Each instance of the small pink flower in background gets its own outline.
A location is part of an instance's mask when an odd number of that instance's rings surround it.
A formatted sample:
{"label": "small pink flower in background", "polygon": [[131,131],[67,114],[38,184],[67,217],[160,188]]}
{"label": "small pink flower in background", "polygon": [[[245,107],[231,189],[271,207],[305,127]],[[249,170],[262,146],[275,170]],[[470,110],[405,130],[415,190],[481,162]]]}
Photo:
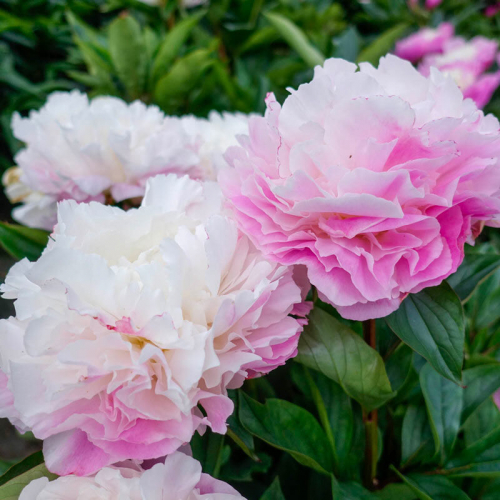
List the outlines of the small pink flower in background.
{"label": "small pink flower in background", "polygon": [[436,29],[428,28],[424,28],[417,32],[401,40],[396,43],[395,52],[397,56],[412,62],[416,62],[429,53],[441,53],[446,42],[454,36],[454,28],[452,24],[444,22],[439,25]]}
{"label": "small pink flower in background", "polygon": [[439,6],[442,2],[442,0],[426,0],[425,5],[426,8],[430,10],[435,8]]}
{"label": "small pink flower in background", "polygon": [[488,103],[492,95],[500,83],[500,71],[489,74],[485,73],[495,61],[498,51],[498,43],[494,41],[479,36],[469,41],[456,37],[446,42],[442,54],[432,54],[425,56],[419,66],[419,71],[427,77],[430,73],[431,67],[435,67],[445,74],[451,76],[463,92],[465,97],[471,97],[480,108]]}
{"label": "small pink flower in background", "polygon": [[[425,8],[429,10],[431,10],[435,8],[441,4],[443,0],[426,0],[425,3]],[[414,8],[419,5],[419,0],[408,0],[408,4],[410,8]]]}
{"label": "small pink flower in background", "polygon": [[500,11],[500,1],[499,3],[492,5],[488,6],[485,10],[485,15],[488,17],[492,17],[499,13]]}
{"label": "small pink flower in background", "polygon": [[406,295],[440,283],[457,269],[463,259],[465,241],[472,243],[484,224],[498,226],[500,222],[500,137],[498,120],[491,115],[484,116],[471,100],[465,100],[454,82],[433,68],[426,79],[408,62],[391,55],[381,59],[378,70],[367,63],[356,65],[337,59],[328,59],[322,67],[316,67],[313,80],[293,91],[281,107],[272,94],[268,96],[266,117],[250,119],[250,136],[241,140],[241,147],[230,148],[226,156],[234,168],[222,171],[218,178],[231,204],[240,227],[268,257],[284,265],[302,264],[306,266],[311,283],[317,287],[320,297],[334,305],[345,318],[360,320],[385,316],[397,309]]}
{"label": "small pink flower in background", "polygon": [[0,400],[6,402],[0,413],[44,441],[44,455],[48,469],[59,475],[89,475],[105,466],[127,459],[153,459],[173,452],[192,438],[194,432],[210,426],[214,432],[224,433],[233,407],[226,390],[240,387],[246,378],[266,374],[296,354],[298,339],[305,321],[288,315],[306,315],[309,309],[303,301],[307,289],[300,268],[291,269],[266,260],[221,210],[223,198],[216,183],[204,183],[172,174],[149,179],[141,208],[126,211],[97,203],[86,204],[67,200],[59,204],[58,223],[46,250],[37,262],[20,261],[11,269],[2,288],[5,298],[15,299],[16,316],[0,322]]}
{"label": "small pink flower in background", "polygon": [[245,500],[242,496],[231,486],[208,475],[202,473],[201,466],[196,460],[180,452],[176,452],[148,470],[144,470],[139,466],[131,462],[112,467],[105,467],[94,476],[90,477],[66,476],[50,481],[46,478],[35,479],[22,490],[19,500],[51,500],[55,499],[64,500]]}
{"label": "small pink flower in background", "polygon": [[498,408],[500,409],[500,390],[497,390],[493,395],[493,399]]}

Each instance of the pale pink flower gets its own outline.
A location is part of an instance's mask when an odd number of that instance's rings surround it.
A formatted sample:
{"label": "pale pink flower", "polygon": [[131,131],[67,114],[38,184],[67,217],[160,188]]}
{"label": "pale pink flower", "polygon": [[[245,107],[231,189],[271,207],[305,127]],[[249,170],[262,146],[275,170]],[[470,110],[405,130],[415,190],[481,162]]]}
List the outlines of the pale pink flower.
{"label": "pale pink flower", "polygon": [[430,73],[430,68],[434,67],[453,78],[466,97],[472,98],[476,103],[478,107],[482,107],[489,102],[493,93],[500,84],[500,71],[489,74],[485,73],[497,58],[498,42],[479,36],[467,41],[460,37],[456,37],[446,42],[443,49],[443,54],[432,54],[425,57],[419,65],[419,71],[427,77]]}
{"label": "pale pink flower", "polygon": [[[425,3],[425,8],[429,10],[431,10],[435,8],[441,4],[443,0],[426,0]],[[408,0],[408,4],[410,8],[414,8],[419,5],[419,0]]]}
{"label": "pale pink flower", "polygon": [[41,110],[30,112],[29,118],[14,114],[12,124],[14,136],[27,145],[15,156],[17,167],[7,171],[3,179],[9,199],[14,203],[22,202],[13,212],[13,218],[25,225],[51,230],[56,222],[57,202],[68,199],[84,202],[94,201],[114,203],[132,199],[135,205],[143,196],[147,179],[161,173],[189,174],[194,179],[214,180],[218,170],[224,165],[223,154],[228,145],[236,142],[235,134],[248,132],[248,118],[245,114],[212,113],[208,119],[167,117],[155,106],[148,106],[138,101],[129,104],[115,97],[98,97],[90,101],[86,95],[77,91],[52,93]]}
{"label": "pale pink flower", "polygon": [[89,475],[102,467],[126,459],[152,459],[172,453],[207,425],[220,434],[226,432],[226,419],[234,410],[226,389],[240,387],[245,378],[267,373],[295,355],[303,321],[288,315],[308,312],[302,301],[306,289],[299,288],[300,268],[294,270],[265,260],[245,235],[239,233],[234,222],[221,212],[222,196],[216,183],[202,183],[172,174],[150,179],[141,208],[126,211],[96,203],[89,204],[66,201],[59,204],[58,223],[42,256],[34,263],[24,260],[12,267],[2,288],[5,298],[15,299],[16,316],[0,322],[0,369],[7,377],[0,378],[0,395],[9,405],[0,408],[0,417],[13,417],[43,441],[47,467],[56,474]]}
{"label": "pale pink flower", "polygon": [[406,295],[438,284],[456,270],[463,259],[464,242],[472,243],[484,224],[498,225],[500,218],[500,143],[499,124],[496,118],[482,113],[471,100],[465,100],[454,82],[432,68],[429,79],[423,76],[407,61],[389,55],[381,59],[378,69],[367,63],[361,64],[359,73],[354,64],[338,59],[328,59],[323,67],[316,67],[313,80],[293,91],[281,107],[272,94],[268,96],[266,117],[250,120],[250,135],[242,141],[242,147],[228,149],[227,158],[234,168],[222,171],[219,180],[233,208],[240,227],[267,256],[285,265],[302,264],[307,267],[309,279],[317,288],[321,297],[335,306],[343,317],[358,320],[385,316],[397,308]]}
{"label": "pale pink flower", "polygon": [[148,470],[144,470],[139,466],[133,463],[125,463],[120,466],[106,467],[100,470],[96,475],[89,477],[80,477],[72,475],[60,477],[50,482],[46,477],[34,480],[25,487],[18,500],[173,500],[245,500],[232,486],[201,472],[201,463],[179,451],[165,458],[164,463],[158,463]]}
{"label": "pale pink flower", "polygon": [[439,6],[442,2],[442,0],[426,0],[425,5],[426,8],[430,10],[431,10]]}
{"label": "pale pink flower", "polygon": [[436,28],[424,28],[401,40],[396,43],[395,52],[397,56],[415,63],[427,54],[441,53],[446,42],[454,36],[454,28],[451,23],[443,22]]}
{"label": "pale pink flower", "polygon": [[485,10],[485,15],[488,17],[492,17],[499,13],[500,11],[500,2],[497,3],[492,5],[489,5]]}

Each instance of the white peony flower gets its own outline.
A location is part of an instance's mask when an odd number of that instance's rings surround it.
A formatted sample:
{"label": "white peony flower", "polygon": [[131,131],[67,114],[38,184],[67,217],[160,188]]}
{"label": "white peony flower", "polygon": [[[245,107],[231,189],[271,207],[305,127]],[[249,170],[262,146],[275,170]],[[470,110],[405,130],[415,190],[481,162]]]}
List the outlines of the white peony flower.
{"label": "white peony flower", "polygon": [[94,473],[102,467],[126,459],[151,459],[171,453],[190,440],[195,430],[208,424],[216,432],[225,433],[227,418],[234,409],[225,389],[240,387],[246,377],[267,373],[296,354],[297,341],[304,322],[288,315],[308,312],[292,269],[267,261],[237,229],[234,222],[221,213],[222,196],[216,183],[203,183],[171,174],[149,180],[141,208],[126,211],[97,203],[79,204],[69,200],[59,204],[58,222],[48,246],[38,262],[21,261],[12,268],[2,289],[5,298],[15,299],[16,317],[0,321],[0,367],[8,381],[0,384],[0,399],[7,402],[0,415],[20,422],[44,442],[44,453],[48,469],[60,475]]}
{"label": "white peony flower", "polygon": [[189,117],[187,121],[174,117],[167,117],[155,106],[147,106],[139,101],[129,104],[115,97],[100,97],[89,101],[86,95],[77,91],[52,93],[40,111],[31,112],[29,118],[22,118],[16,113],[13,118],[13,134],[27,146],[15,158],[17,167],[8,171],[3,178],[7,195],[13,203],[23,202],[13,210],[13,218],[26,225],[51,230],[56,222],[56,203],[67,198],[82,202],[96,201],[112,203],[142,198],[147,178],[160,173],[188,174],[193,178],[214,179],[224,160],[225,144],[233,144],[235,133],[246,133],[248,127],[245,115],[214,115],[208,120]]}
{"label": "white peony flower", "polygon": [[241,113],[232,113],[226,112],[220,113],[213,111],[209,114],[208,119],[198,118],[191,115],[185,116],[179,119],[185,131],[191,139],[193,148],[197,151],[200,160],[200,164],[205,172],[212,178],[216,178],[220,170],[229,166],[224,158],[224,154],[229,147],[238,145],[238,136],[243,135],[247,135],[249,131],[248,127],[249,119],[253,116],[258,115],[248,115]]}
{"label": "white peony flower", "polygon": [[127,463],[120,467],[105,467],[94,476],[90,477],[67,476],[58,478],[51,482],[46,478],[40,478],[33,481],[24,488],[18,500],[165,500],[244,500],[242,496],[233,488],[227,484],[201,472],[201,465],[194,459],[180,452],[176,452],[166,458],[165,463],[158,463],[148,470],[144,470],[132,463]]}

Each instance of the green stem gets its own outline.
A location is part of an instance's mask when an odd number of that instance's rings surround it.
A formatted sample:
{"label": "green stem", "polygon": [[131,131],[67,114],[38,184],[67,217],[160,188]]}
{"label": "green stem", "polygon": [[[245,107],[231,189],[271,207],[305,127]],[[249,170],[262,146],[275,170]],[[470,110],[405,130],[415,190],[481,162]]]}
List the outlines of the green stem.
{"label": "green stem", "polygon": [[[367,411],[363,407],[363,419],[365,426],[365,472],[364,476],[366,488],[374,489],[379,482],[376,478],[378,454],[378,414],[377,410]],[[363,322],[363,331],[365,342],[376,350],[376,324],[374,318]]]}

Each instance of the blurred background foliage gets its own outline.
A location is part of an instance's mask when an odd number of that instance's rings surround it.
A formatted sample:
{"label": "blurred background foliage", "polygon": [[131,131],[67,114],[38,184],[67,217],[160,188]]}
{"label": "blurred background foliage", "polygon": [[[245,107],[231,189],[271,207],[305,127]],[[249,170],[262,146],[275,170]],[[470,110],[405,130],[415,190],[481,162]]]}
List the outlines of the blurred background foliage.
{"label": "blurred background foliage", "polygon": [[[487,1],[446,0],[439,9],[430,12],[418,5],[410,8],[405,0],[339,1],[321,0],[213,0],[208,4],[186,10],[180,1],[168,0],[158,5],[149,5],[136,0],[0,0],[0,121],[2,133],[0,140],[0,169],[12,166],[14,155],[21,145],[11,134],[10,125],[12,113],[16,110],[22,113],[41,106],[51,91],[78,88],[92,95],[116,95],[128,101],[138,99],[159,105],[166,113],[206,115],[211,109],[250,112],[263,112],[266,92],[275,92],[279,101],[283,100],[289,86],[296,87],[311,78],[313,67],[327,57],[342,57],[352,61],[363,60],[374,62],[393,47],[396,40],[420,25],[436,25],[445,19],[455,23],[458,33],[468,37],[479,34],[496,39],[500,33],[499,17],[486,18],[483,14]],[[500,101],[494,99],[489,107],[500,110]]]}

